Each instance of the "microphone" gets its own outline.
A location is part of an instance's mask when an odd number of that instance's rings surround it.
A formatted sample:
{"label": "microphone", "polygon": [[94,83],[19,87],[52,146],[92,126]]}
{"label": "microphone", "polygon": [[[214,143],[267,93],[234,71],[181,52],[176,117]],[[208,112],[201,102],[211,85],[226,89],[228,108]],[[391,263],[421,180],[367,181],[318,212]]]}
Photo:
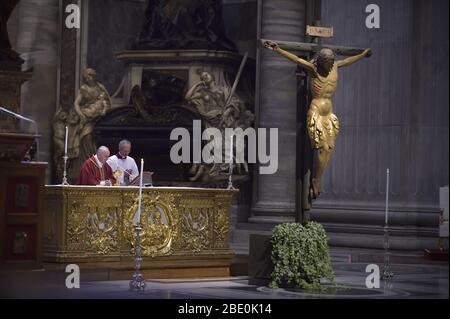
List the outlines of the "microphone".
{"label": "microphone", "polygon": [[39,160],[39,135],[37,123],[33,120],[29,118],[25,117],[10,110],[0,106],[0,111],[4,112],[17,118],[31,123],[34,125],[35,129],[35,133],[36,149],[36,158],[38,162]]}

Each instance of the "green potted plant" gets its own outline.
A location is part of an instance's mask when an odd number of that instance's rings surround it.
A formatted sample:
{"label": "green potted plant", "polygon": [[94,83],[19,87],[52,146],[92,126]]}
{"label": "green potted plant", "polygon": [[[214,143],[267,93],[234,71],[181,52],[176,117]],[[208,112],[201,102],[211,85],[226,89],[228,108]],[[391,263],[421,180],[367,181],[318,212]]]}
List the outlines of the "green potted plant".
{"label": "green potted plant", "polygon": [[326,234],[324,228],[319,224],[315,222],[310,222],[304,226],[298,223],[292,223],[280,224],[274,228],[272,236],[272,260],[274,267],[271,276],[270,288],[277,288],[281,286],[300,289],[313,290],[322,290],[321,279],[334,280],[334,274],[331,265]]}

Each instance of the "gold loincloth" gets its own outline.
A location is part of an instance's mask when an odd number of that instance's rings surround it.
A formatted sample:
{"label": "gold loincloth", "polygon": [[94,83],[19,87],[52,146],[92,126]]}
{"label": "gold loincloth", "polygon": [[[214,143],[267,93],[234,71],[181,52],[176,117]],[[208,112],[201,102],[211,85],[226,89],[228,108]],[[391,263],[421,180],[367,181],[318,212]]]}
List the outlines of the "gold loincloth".
{"label": "gold loincloth", "polygon": [[324,116],[319,114],[318,110],[309,109],[311,110],[308,112],[307,121],[308,134],[310,138],[311,144],[314,149],[319,149],[326,145],[331,149],[333,149],[335,144],[336,139],[339,133],[339,121],[336,115],[332,113]]}

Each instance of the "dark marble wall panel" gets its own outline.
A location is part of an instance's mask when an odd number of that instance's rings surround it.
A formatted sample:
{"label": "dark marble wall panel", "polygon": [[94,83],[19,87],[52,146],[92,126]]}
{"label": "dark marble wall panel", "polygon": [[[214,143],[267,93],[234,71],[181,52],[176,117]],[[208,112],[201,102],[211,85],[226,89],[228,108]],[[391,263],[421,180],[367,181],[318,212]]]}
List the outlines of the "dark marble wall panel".
{"label": "dark marble wall panel", "polygon": [[257,1],[253,0],[233,1],[227,0],[223,2],[223,18],[227,35],[236,45],[240,53],[244,54],[247,50],[250,58],[255,58],[256,54],[256,49],[255,42],[257,31]]}
{"label": "dark marble wall panel", "polygon": [[[98,76],[111,94],[115,92],[121,81],[124,70],[123,64],[115,59],[114,53],[120,51],[128,49],[138,36],[142,26],[146,4],[146,0],[89,0],[89,22],[87,60],[88,66],[97,70]],[[241,53],[248,51],[250,57],[254,57],[255,53],[257,18],[257,1],[240,1],[224,0],[223,5],[223,18],[227,35],[236,45]]]}
{"label": "dark marble wall panel", "polygon": [[322,198],[314,205],[344,203],[350,206],[358,204],[384,206],[385,188],[385,168],[391,168],[391,204],[401,209],[407,207],[417,208],[437,207],[439,186],[448,184],[448,121],[449,117],[448,82],[448,1],[442,0],[424,1],[398,0],[394,1],[382,0],[375,1],[381,10],[381,29],[369,29],[365,28],[366,6],[374,1],[348,0],[322,0],[322,23],[334,27],[335,35],[333,39],[324,42],[341,45],[373,48],[373,56],[347,68],[341,70],[338,88],[334,101],[335,112],[341,121],[341,134],[338,139],[334,156],[324,177]]}
{"label": "dark marble wall panel", "polygon": [[121,61],[115,60],[114,53],[130,48],[140,31],[144,15],[146,5],[145,1],[129,0],[91,0],[89,3],[89,11],[87,61],[88,67],[92,67],[97,71],[99,80],[103,83],[112,95],[120,84],[125,69]]}

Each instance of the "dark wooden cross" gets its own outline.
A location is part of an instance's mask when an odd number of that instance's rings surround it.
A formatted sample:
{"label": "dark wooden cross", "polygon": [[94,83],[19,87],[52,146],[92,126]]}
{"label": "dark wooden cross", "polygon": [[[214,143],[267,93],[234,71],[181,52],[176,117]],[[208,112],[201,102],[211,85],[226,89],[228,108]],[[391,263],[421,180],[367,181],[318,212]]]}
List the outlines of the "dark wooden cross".
{"label": "dark wooden cross", "polygon": [[[280,48],[288,51],[292,51],[305,53],[309,53],[309,54],[318,52],[323,47],[322,42],[322,38],[328,38],[332,37],[334,33],[332,28],[312,26],[307,26],[306,35],[311,36],[313,40],[317,40],[318,43],[296,42],[281,41],[264,39],[260,39],[260,43],[261,47],[264,47],[264,42],[268,41],[272,41],[277,43]],[[325,47],[332,49],[336,55],[347,56],[351,56],[356,55],[361,53],[366,49],[359,48],[342,46],[330,45],[325,45]]]}

